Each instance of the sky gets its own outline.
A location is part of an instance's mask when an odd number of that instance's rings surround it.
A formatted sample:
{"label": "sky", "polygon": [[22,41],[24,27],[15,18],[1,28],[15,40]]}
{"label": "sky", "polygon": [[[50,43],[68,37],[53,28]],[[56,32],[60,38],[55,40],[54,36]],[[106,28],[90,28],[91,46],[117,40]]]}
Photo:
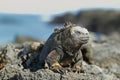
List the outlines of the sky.
{"label": "sky", "polygon": [[45,19],[51,16],[51,15],[58,14],[68,11],[76,11],[82,9],[97,8],[107,8],[120,9],[120,0],[0,0],[0,12],[3,13],[11,13],[26,14],[39,14],[43,16],[44,18]]}

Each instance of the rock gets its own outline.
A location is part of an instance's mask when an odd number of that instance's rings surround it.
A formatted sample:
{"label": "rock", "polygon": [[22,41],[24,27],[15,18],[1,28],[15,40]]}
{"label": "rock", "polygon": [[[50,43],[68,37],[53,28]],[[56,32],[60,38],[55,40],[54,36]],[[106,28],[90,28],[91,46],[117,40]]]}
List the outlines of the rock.
{"label": "rock", "polygon": [[85,73],[96,74],[102,74],[103,72],[103,70],[99,67],[95,65],[89,65],[84,62],[83,63],[82,69],[83,69]]}
{"label": "rock", "polygon": [[29,42],[27,41],[32,42],[37,42],[44,43],[46,41],[38,39],[33,37],[27,36],[21,36],[17,35],[14,42],[16,43],[20,43]]}
{"label": "rock", "polygon": [[[12,65],[8,64],[7,66],[6,64],[6,67],[0,71],[0,78],[6,80],[6,79],[15,80],[120,80],[118,79],[113,75],[108,75],[103,72],[104,73],[97,73],[93,74],[88,72],[80,73],[79,74],[77,73],[70,72],[62,75],[62,74],[55,73],[50,70],[46,69],[41,69],[35,72],[30,72],[30,71],[26,69],[27,70],[22,69],[18,66],[16,65]],[[95,67],[94,66],[90,68],[94,70],[95,69],[97,70],[96,67]],[[91,66],[87,65],[85,66],[89,67]],[[91,72],[95,72],[91,70],[92,71],[88,70]]]}
{"label": "rock", "polygon": [[11,80],[16,80],[14,79],[18,80],[18,79],[22,80],[20,79],[25,80],[60,80],[60,74],[54,73],[49,70],[40,70],[36,72],[31,72],[27,71],[27,72],[20,71],[11,78]]}
{"label": "rock", "polygon": [[[105,68],[103,65],[103,68],[96,65],[90,65],[84,62],[83,63],[83,67],[82,65],[83,71],[79,73],[71,72],[69,72],[65,74],[54,73],[54,72],[48,69],[39,69],[35,71],[31,71],[30,68],[28,68],[26,70],[21,63],[23,61],[16,56],[20,53],[21,50],[24,50],[22,49],[15,48],[19,45],[13,44],[8,44],[7,47],[8,53],[7,51],[7,56],[9,61],[8,62],[3,69],[0,70],[0,80],[9,80],[7,79],[12,80],[119,80],[120,78],[118,77],[119,75],[119,65],[116,63],[117,61],[112,63],[112,66],[108,66],[108,68]],[[94,52],[98,52],[98,54],[96,53],[94,53],[95,58],[94,59],[99,62],[100,60],[101,60],[103,62],[100,63],[104,62],[105,61],[106,62],[105,60],[102,55],[105,55],[105,57],[109,56],[109,57],[113,55],[111,54],[110,56],[107,52],[106,54],[107,51],[104,50],[107,50],[100,47],[104,47],[103,46],[105,47],[111,45],[112,45],[112,49],[115,49],[110,51],[111,52],[115,50],[116,52],[115,54],[114,52],[114,57],[115,55],[119,57],[117,52],[118,52],[120,51],[116,49],[119,49],[119,45],[117,44],[116,44],[117,46],[111,44],[113,43],[107,43],[105,44],[101,44],[103,45],[97,44],[95,45],[96,47],[94,51]],[[31,68],[35,68],[37,66],[35,66],[31,67]],[[100,48],[101,54],[99,54],[100,52],[99,51]],[[37,63],[34,63],[34,65],[37,65]],[[109,49],[109,48],[111,49],[110,47],[106,48]],[[103,51],[104,53],[104,54],[102,53]],[[103,59],[103,61],[100,59]],[[118,74],[118,76],[115,75]],[[119,63],[119,58],[118,61]],[[3,46],[2,48],[4,48]],[[2,50],[1,48],[0,50]],[[111,59],[110,60],[111,62]]]}
{"label": "rock", "polygon": [[101,44],[94,44],[93,51],[93,57],[96,64],[97,65],[108,70],[108,72],[114,73],[116,76],[120,78],[120,62],[119,64],[120,60],[120,46],[119,42],[111,40],[109,40],[105,43]]}
{"label": "rock", "polygon": [[66,22],[67,21],[72,21],[76,23],[76,24],[80,24],[85,25],[88,29],[89,30],[93,32],[97,32],[101,33],[108,34],[112,32],[120,32],[120,26],[119,28],[120,24],[120,11],[118,10],[119,11],[115,10],[103,10],[97,9],[99,10],[88,10],[80,11],[76,14],[68,13],[59,16],[59,15],[54,18],[51,22],[51,23],[56,24],[62,24]]}
{"label": "rock", "polygon": [[56,16],[53,20],[52,22],[51,20],[51,23],[58,24],[58,23],[61,24],[65,23],[65,21],[70,21],[75,22],[76,20],[76,16],[73,14],[69,12],[61,16]]}

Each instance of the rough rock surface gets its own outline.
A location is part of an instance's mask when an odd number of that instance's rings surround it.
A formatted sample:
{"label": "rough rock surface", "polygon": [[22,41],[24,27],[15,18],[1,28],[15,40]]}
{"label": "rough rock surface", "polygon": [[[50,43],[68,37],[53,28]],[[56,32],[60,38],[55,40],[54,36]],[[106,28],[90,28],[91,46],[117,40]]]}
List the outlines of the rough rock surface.
{"label": "rough rock surface", "polygon": [[[0,70],[0,80],[8,80],[6,79],[15,80],[118,80],[120,79],[116,77],[114,73],[113,75],[113,71],[115,72],[114,68],[115,69],[118,69],[114,67],[116,66],[114,64],[113,70],[111,67],[109,70],[111,69],[112,71],[107,72],[107,69],[101,68],[95,65],[89,65],[84,62],[83,63],[83,72],[79,73],[80,74],[71,72],[65,74],[61,74],[55,73],[50,70],[46,69],[40,69],[34,72],[33,72],[28,69],[24,69],[22,65],[21,64],[21,58],[20,60],[17,56],[22,49],[16,49],[16,46],[19,46],[15,44],[9,44],[7,47],[8,52],[7,53],[8,58],[9,60],[7,64],[4,68]],[[95,58],[96,56],[95,60],[99,59],[103,59],[99,56],[102,56],[102,54],[101,55],[96,53]],[[116,52],[119,51],[117,47],[117,46],[115,47],[114,48]],[[99,47],[100,49],[100,45],[96,45],[97,47],[98,48]],[[107,51],[103,54],[104,55],[106,53]],[[108,50],[106,49],[103,51]],[[97,50],[95,49],[97,51],[99,50],[97,49]],[[4,48],[3,46],[2,48]],[[119,70],[118,71],[119,73]]]}
{"label": "rough rock surface", "polygon": [[94,52],[93,55],[94,61],[97,63],[95,64],[105,69],[107,69],[107,72],[111,72],[115,74],[116,76],[120,78],[120,43],[116,41],[111,41],[113,40],[109,41],[105,42],[107,43],[98,44],[94,44],[93,51]]}

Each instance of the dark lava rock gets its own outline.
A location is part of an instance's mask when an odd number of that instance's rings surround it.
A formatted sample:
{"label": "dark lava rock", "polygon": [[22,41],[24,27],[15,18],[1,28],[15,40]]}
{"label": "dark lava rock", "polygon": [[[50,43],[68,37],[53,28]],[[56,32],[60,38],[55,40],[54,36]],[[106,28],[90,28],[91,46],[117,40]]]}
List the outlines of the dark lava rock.
{"label": "dark lava rock", "polygon": [[95,9],[97,10],[85,10],[81,11],[76,14],[68,13],[64,14],[61,16],[59,16],[59,15],[54,18],[51,22],[51,23],[55,24],[59,24],[63,23],[62,24],[66,22],[67,21],[71,21],[77,24],[80,24],[86,26],[90,31],[103,33],[108,34],[112,32],[116,32],[116,31],[120,32],[120,11],[110,10],[103,10],[97,9],[99,10]]}
{"label": "dark lava rock", "polygon": [[[0,80],[120,80],[119,77],[120,70],[119,72],[120,67],[118,61],[119,63],[119,59],[118,58],[120,53],[119,52],[120,45],[110,42],[101,45],[97,43],[94,43],[94,53],[93,53],[95,58],[93,59],[96,60],[96,63],[101,64],[103,63],[104,64],[100,69],[99,65],[90,65],[84,62],[83,63],[83,67],[82,65],[83,72],[79,73],[71,72],[69,72],[65,74],[54,73],[54,72],[48,69],[38,69],[38,70],[33,72],[28,69],[24,69],[23,65],[20,63],[23,61],[16,56],[24,49],[16,49],[16,46],[19,46],[15,44],[8,44],[7,47],[8,52],[7,53],[7,57],[9,61],[8,62],[3,69],[0,70]],[[107,60],[108,62],[109,60],[107,68],[106,67]],[[114,59],[117,61],[112,61]],[[111,59],[107,59],[107,57],[109,58]],[[3,48],[5,47],[0,47]],[[36,65],[38,64],[33,64]],[[104,50],[103,48],[104,46]],[[0,50],[2,50],[1,48]],[[110,62],[110,66],[109,64]]]}

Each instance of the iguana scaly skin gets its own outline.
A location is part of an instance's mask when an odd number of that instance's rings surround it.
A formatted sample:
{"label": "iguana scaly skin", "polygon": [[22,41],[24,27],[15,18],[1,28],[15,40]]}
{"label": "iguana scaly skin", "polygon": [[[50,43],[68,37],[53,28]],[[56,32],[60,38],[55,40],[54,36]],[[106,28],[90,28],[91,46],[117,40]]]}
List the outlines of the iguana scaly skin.
{"label": "iguana scaly skin", "polygon": [[89,39],[89,32],[87,31],[88,30],[79,26],[75,26],[75,25],[69,22],[67,22],[66,24],[65,22],[64,28],[60,29],[55,29],[54,33],[52,33],[52,34],[48,39],[45,44],[40,54],[39,58],[39,62],[44,66],[46,63],[51,70],[55,70],[59,69],[63,67],[69,67],[73,69],[74,70],[80,70],[81,68],[83,59],[81,51],[81,47],[82,45],[87,43]]}

